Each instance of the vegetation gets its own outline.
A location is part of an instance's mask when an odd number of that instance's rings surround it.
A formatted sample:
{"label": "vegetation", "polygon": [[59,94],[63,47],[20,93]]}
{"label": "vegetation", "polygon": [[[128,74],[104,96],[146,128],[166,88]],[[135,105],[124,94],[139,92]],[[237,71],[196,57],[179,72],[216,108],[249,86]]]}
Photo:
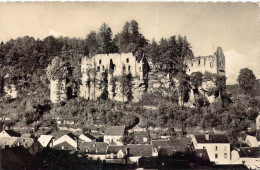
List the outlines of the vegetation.
{"label": "vegetation", "polygon": [[[154,40],[150,43],[140,31],[139,24],[135,21],[126,22],[121,32],[114,36],[110,27],[104,23],[97,32],[92,31],[83,39],[63,37],[56,38],[50,35],[42,40],[27,36],[6,42],[0,44],[0,64],[1,68],[0,75],[0,108],[1,116],[11,117],[14,121],[5,125],[35,126],[38,122],[49,122],[49,125],[54,127],[55,121],[51,118],[73,119],[79,127],[90,128],[97,125],[125,125],[131,129],[139,122],[137,126],[145,129],[149,142],[152,135],[152,128],[160,128],[158,135],[181,135],[188,130],[192,131],[197,127],[203,129],[226,130],[230,135],[231,140],[235,142],[237,134],[242,131],[255,130],[253,125],[259,109],[259,101],[253,97],[259,94],[259,83],[256,82],[256,78],[252,71],[246,68],[241,70],[238,78],[239,86],[234,87],[226,87],[226,77],[212,74],[207,72],[203,75],[201,72],[192,73],[190,77],[185,71],[187,66],[183,62],[185,58],[193,57],[191,46],[185,36],[172,36],[168,39],[162,38],[158,43]],[[86,74],[93,75],[87,82],[88,87],[94,86],[94,97],[97,97],[95,93],[96,87],[102,90],[102,96],[96,101],[86,100],[77,96],[81,82],[80,63],[82,55],[92,56],[97,54],[133,52],[139,59],[144,56],[153,63],[156,71],[166,73],[170,78],[170,85],[167,96],[159,92],[146,92],[140,102],[132,104],[133,96],[133,78],[131,74],[124,74],[120,77],[112,77],[112,96],[115,98],[118,81],[123,95],[127,99],[127,103],[113,101],[108,98],[108,75],[113,69],[113,64],[101,75],[101,81],[98,81],[95,67]],[[68,101],[57,106],[50,103],[49,98],[49,80],[66,79],[67,87],[71,92]],[[19,93],[17,100],[5,100],[4,95],[4,84],[15,84]],[[201,86],[205,80],[213,81],[215,87],[202,93]],[[194,108],[184,105],[189,101],[191,92],[195,94]],[[125,140],[129,142],[135,142],[131,133]],[[210,104],[208,96],[215,97],[215,102]],[[180,98],[180,107],[176,100]],[[244,93],[240,94],[241,88]]]}

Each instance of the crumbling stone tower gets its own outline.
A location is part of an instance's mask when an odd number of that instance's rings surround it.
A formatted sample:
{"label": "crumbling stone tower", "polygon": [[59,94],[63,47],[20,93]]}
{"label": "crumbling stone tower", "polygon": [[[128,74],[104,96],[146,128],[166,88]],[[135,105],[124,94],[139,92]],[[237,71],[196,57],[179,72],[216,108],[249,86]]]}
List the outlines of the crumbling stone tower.
{"label": "crumbling stone tower", "polygon": [[198,71],[204,74],[206,71],[214,74],[221,75],[225,75],[225,57],[221,47],[218,47],[216,53],[215,51],[214,55],[205,56],[201,56],[190,59],[185,60],[185,64],[186,63],[188,67],[187,72],[189,75],[194,72],[198,72]]}

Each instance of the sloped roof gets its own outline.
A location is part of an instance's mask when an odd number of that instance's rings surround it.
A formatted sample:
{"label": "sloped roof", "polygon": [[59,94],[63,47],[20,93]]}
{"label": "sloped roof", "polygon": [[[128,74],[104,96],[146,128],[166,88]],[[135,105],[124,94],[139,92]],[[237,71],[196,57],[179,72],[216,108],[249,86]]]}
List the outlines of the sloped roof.
{"label": "sloped roof", "polygon": [[153,140],[151,143],[154,147],[158,149],[163,146],[170,146],[170,141],[168,140]]}
{"label": "sloped roof", "polygon": [[47,147],[51,140],[52,140],[53,136],[49,135],[41,135],[38,139],[38,140],[43,147]]}
{"label": "sloped roof", "polygon": [[123,136],[125,132],[125,126],[107,126],[106,128],[105,135],[112,136]]}
{"label": "sloped roof", "polygon": [[122,151],[122,152],[126,154],[126,146],[124,145],[110,145],[112,146],[108,146],[107,153],[107,154],[111,154],[112,153],[117,154],[121,149]]}
{"label": "sloped roof", "polygon": [[144,156],[149,157],[147,156],[152,156],[153,148],[153,146],[152,145],[138,144],[129,145],[131,144],[125,146],[128,148],[129,148],[129,155],[132,156]]}
{"label": "sloped roof", "polygon": [[77,136],[72,133],[68,133],[67,135],[74,140],[79,138],[77,137],[79,136]]}
{"label": "sloped roof", "polygon": [[10,135],[12,137],[21,137],[21,134],[17,132],[16,132],[13,130],[3,130]]}
{"label": "sloped roof", "polygon": [[206,149],[195,149],[194,152],[194,156],[200,160],[201,161],[206,161],[210,162],[210,160]]}
{"label": "sloped roof", "polygon": [[24,146],[26,148],[30,147],[33,143],[35,141],[31,138],[24,137],[21,137],[17,138],[17,139],[14,143],[16,146],[19,142],[19,144]]}
{"label": "sloped roof", "polygon": [[260,147],[243,147],[245,148],[240,148],[238,151],[240,157],[245,157],[256,158],[260,158]]}
{"label": "sloped roof", "polygon": [[86,134],[82,134],[84,135],[90,139],[93,140],[97,139],[95,137],[88,133],[84,133]]}
{"label": "sloped roof", "polygon": [[159,150],[158,155],[161,156],[168,156],[173,155],[178,152],[182,152],[184,153],[186,151],[187,147],[185,144],[178,144],[180,145],[166,146],[162,146]]}
{"label": "sloped roof", "polygon": [[204,133],[203,135],[194,135],[198,143],[230,143],[228,139],[227,140],[227,135],[217,134],[210,134],[209,140],[206,140]]}
{"label": "sloped roof", "polygon": [[103,142],[83,142],[85,143],[81,143],[79,144],[80,152],[86,152],[86,150],[88,150],[87,153],[92,154],[105,154],[107,150],[108,146],[108,144]]}

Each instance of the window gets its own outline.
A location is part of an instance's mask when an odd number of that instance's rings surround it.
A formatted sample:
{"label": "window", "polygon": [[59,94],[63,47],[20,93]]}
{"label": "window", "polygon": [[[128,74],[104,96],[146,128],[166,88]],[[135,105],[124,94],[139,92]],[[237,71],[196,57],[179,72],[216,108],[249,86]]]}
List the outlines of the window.
{"label": "window", "polygon": [[243,159],[242,164],[245,164],[245,161]]}
{"label": "window", "polygon": [[206,149],[205,145],[204,147],[203,145],[203,149]]}
{"label": "window", "polygon": [[206,65],[206,58],[204,58],[204,65]]}
{"label": "window", "polygon": [[218,157],[218,154],[215,154],[215,159],[219,158]]}
{"label": "window", "polygon": [[191,67],[193,67],[193,63],[191,63]]}
{"label": "window", "polygon": [[125,71],[125,66],[123,66],[123,71]]}
{"label": "window", "polygon": [[100,67],[98,65],[97,70],[97,72],[100,72]]}
{"label": "window", "polygon": [[213,62],[210,62],[210,67],[213,67]]}
{"label": "window", "polygon": [[143,71],[142,70],[141,66],[140,68],[139,66],[139,72]]}
{"label": "window", "polygon": [[105,69],[103,65],[102,67],[102,71],[106,70]]}
{"label": "window", "polygon": [[128,66],[128,71],[132,70],[131,69],[131,66]]}
{"label": "window", "polygon": [[226,160],[227,156],[227,153],[224,153],[224,157]]}
{"label": "window", "polygon": [[215,145],[215,151],[219,150],[218,149],[217,145],[216,147]]}
{"label": "window", "polygon": [[198,61],[198,65],[200,65],[200,58]]}
{"label": "window", "polygon": [[129,58],[126,58],[126,62],[129,63]]}
{"label": "window", "polygon": [[103,63],[101,62],[103,61],[99,60],[99,64]]}

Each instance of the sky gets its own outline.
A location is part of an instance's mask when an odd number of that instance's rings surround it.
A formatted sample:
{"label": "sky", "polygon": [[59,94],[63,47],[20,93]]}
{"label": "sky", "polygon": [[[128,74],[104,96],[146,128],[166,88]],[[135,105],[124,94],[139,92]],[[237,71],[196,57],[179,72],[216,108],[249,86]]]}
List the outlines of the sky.
{"label": "sky", "polygon": [[0,3],[0,40],[5,42],[12,38],[15,38],[27,35],[42,39],[49,35],[85,38],[88,33],[93,30],[97,31],[102,23],[107,23],[113,31],[114,35],[121,31],[124,24],[128,21],[135,20],[139,23],[140,31],[147,39],[159,41],[162,37],[167,38],[173,35],[179,35],[186,36],[191,45],[195,56],[201,56],[212,55],[216,50],[218,46],[221,46],[226,57],[226,68],[227,84],[233,84],[238,82],[236,80],[241,68],[248,68],[252,70],[258,79],[260,79],[260,11],[258,3],[202,3],[152,2],[148,3],[142,2],[79,2],[28,2],[26,3]]}

